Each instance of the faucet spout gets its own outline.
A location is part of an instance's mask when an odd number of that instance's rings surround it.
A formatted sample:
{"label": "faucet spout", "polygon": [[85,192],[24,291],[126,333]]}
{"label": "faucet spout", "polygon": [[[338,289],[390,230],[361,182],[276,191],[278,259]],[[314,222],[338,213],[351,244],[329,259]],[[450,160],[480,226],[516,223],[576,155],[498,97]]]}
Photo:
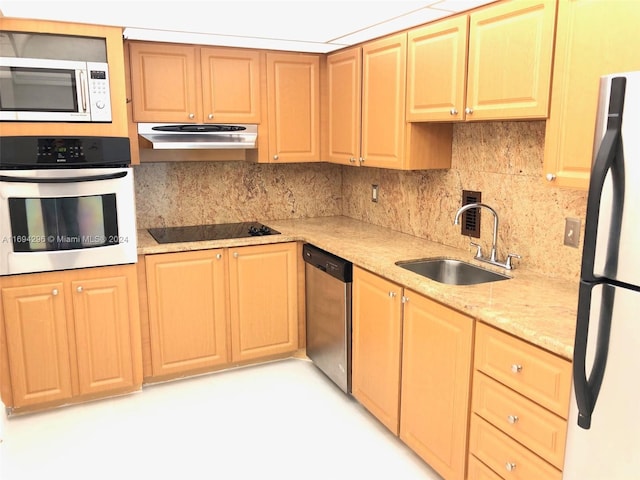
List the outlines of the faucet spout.
{"label": "faucet spout", "polygon": [[493,237],[490,258],[491,262],[496,262],[497,248],[498,225],[499,221],[497,212],[493,208],[488,205],[481,203],[473,203],[462,206],[456,213],[454,220],[454,225],[458,225],[461,214],[466,211],[470,209],[477,208],[486,208],[493,214],[494,218],[493,233]]}

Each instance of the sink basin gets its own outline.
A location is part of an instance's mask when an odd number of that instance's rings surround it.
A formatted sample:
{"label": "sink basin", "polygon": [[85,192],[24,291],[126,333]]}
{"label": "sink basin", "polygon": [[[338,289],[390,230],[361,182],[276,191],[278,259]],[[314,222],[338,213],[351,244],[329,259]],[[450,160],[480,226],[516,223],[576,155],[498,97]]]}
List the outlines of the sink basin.
{"label": "sink basin", "polygon": [[487,270],[468,263],[457,260],[445,258],[432,258],[426,259],[403,261],[396,262],[396,265],[433,280],[441,283],[453,285],[471,285],[510,279],[511,277]]}

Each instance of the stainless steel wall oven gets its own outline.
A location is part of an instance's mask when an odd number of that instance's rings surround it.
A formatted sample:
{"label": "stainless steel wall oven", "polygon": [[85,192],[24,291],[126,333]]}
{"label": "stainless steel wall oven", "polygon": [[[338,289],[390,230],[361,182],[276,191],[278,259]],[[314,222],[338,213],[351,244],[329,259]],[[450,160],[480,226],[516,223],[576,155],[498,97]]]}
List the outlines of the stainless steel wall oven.
{"label": "stainless steel wall oven", "polygon": [[74,137],[52,138],[30,137],[0,137],[0,275],[6,275],[130,263],[136,263],[137,257],[133,173],[130,163],[129,142],[127,138],[98,137]]}

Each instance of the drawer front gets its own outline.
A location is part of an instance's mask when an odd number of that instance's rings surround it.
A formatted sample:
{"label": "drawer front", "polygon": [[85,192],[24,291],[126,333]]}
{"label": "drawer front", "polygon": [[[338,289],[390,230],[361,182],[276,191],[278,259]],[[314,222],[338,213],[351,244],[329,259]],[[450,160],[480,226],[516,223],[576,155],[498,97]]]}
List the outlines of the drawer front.
{"label": "drawer front", "polygon": [[474,414],[472,417],[470,439],[470,452],[505,479],[522,480],[542,479],[547,480],[561,480],[563,473],[478,416]]}
{"label": "drawer front", "polygon": [[567,418],[570,394],[571,380],[571,363],[552,354],[484,324],[478,323],[476,340],[475,359],[476,368],[491,377],[506,385],[545,407],[563,418]]}
{"label": "drawer front", "polygon": [[485,465],[473,455],[469,455],[468,471],[467,480],[503,480],[501,477],[488,467]]}
{"label": "drawer front", "polygon": [[473,411],[504,432],[529,448],[559,469],[563,467],[567,422],[563,419],[479,372],[476,371],[474,378],[473,405]]}

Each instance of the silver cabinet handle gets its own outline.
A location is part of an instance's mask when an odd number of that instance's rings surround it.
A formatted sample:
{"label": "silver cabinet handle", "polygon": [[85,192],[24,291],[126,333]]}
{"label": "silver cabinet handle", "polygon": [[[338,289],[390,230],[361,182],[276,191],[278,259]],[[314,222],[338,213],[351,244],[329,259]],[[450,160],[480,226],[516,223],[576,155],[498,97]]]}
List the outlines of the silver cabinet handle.
{"label": "silver cabinet handle", "polygon": [[208,115],[208,119],[212,119],[214,118],[214,114],[211,113]]}
{"label": "silver cabinet handle", "polygon": [[405,296],[402,296],[401,299],[401,303],[405,304],[409,302],[409,297]]}
{"label": "silver cabinet handle", "polygon": [[456,108],[452,108],[450,111],[450,115],[456,115],[458,114],[458,110]]}
{"label": "silver cabinet handle", "polygon": [[515,470],[516,468],[516,464],[512,462],[506,462],[505,467],[507,471],[511,472]]}
{"label": "silver cabinet handle", "polygon": [[279,158],[279,157],[277,154],[273,156],[273,160],[278,160]]}
{"label": "silver cabinet handle", "polygon": [[218,260],[222,259],[222,255],[223,254],[220,253],[216,254],[216,259],[218,259]]}
{"label": "silver cabinet handle", "polygon": [[82,286],[78,286],[76,289],[76,290],[78,293],[82,293],[83,292],[83,288]]}
{"label": "silver cabinet handle", "polygon": [[236,252],[234,252],[233,255],[234,258],[238,258],[239,256],[240,255]]}
{"label": "silver cabinet handle", "polygon": [[391,298],[395,298],[397,295],[397,293],[392,291],[389,292],[389,297]]}
{"label": "silver cabinet handle", "polygon": [[471,114],[473,113],[473,109],[469,107],[465,108],[465,113],[470,115]]}
{"label": "silver cabinet handle", "polygon": [[59,293],[58,289],[53,289],[51,293],[53,296],[57,296]]}
{"label": "silver cabinet handle", "polygon": [[360,157],[359,159],[359,163],[362,164],[365,162],[365,158],[364,157]]}
{"label": "silver cabinet handle", "polygon": [[350,157],[349,160],[350,163],[355,163],[356,161],[357,160],[353,157]]}
{"label": "silver cabinet handle", "polygon": [[507,419],[508,423],[512,424],[512,425],[517,423],[519,419],[520,418],[516,415],[508,415]]}
{"label": "silver cabinet handle", "polygon": [[556,174],[552,173],[547,173],[546,176],[546,180],[550,182],[554,181],[556,178]]}
{"label": "silver cabinet handle", "polygon": [[518,364],[512,364],[511,367],[511,371],[516,374],[520,373],[521,372],[523,368],[522,365]]}
{"label": "silver cabinet handle", "polygon": [[195,118],[195,114],[193,113],[191,113],[188,115],[189,119],[193,119]]}

